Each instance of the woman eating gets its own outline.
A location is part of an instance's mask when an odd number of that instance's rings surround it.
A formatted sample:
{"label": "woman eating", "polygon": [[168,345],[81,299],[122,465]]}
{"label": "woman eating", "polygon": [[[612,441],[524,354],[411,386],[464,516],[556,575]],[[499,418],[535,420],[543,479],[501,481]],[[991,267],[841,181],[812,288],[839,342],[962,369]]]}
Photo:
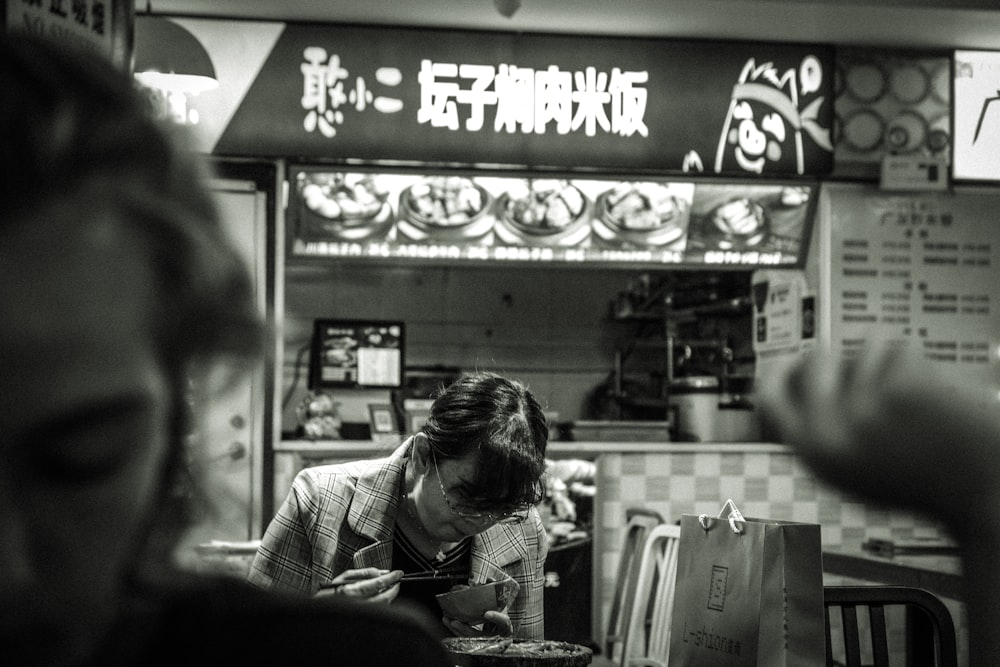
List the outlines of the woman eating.
{"label": "woman eating", "polygon": [[489,372],[464,376],[439,394],[421,431],[405,440],[388,458],[306,468],[297,475],[289,495],[266,530],[248,580],[259,587],[325,594],[329,592],[387,602],[398,598],[441,614],[434,597],[457,586],[481,584],[509,577],[518,583],[518,593],[506,610],[487,611],[480,623],[471,624],[445,617],[441,635],[474,636],[500,634],[535,639],[543,638],[543,566],[547,545],[540,517],[534,506],[542,499],[548,428],[541,408],[529,390],[517,382]]}

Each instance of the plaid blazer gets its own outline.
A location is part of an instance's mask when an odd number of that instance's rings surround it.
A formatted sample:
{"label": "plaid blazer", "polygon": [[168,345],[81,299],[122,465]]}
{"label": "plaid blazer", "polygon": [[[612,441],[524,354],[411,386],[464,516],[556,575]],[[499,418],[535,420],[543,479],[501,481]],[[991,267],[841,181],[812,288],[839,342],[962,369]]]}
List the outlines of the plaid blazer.
{"label": "plaid blazer", "polygon": [[[257,587],[314,594],[323,585],[345,570],[369,567],[389,570],[392,561],[393,535],[405,462],[412,442],[409,438],[387,458],[305,468],[297,474],[289,494],[267,528],[251,566],[248,581]],[[485,583],[506,573],[518,582],[520,589],[508,611],[518,638],[542,639],[544,634],[543,585],[547,541],[539,513],[532,507],[528,520],[520,524],[497,524],[474,537],[471,549],[470,585]]]}

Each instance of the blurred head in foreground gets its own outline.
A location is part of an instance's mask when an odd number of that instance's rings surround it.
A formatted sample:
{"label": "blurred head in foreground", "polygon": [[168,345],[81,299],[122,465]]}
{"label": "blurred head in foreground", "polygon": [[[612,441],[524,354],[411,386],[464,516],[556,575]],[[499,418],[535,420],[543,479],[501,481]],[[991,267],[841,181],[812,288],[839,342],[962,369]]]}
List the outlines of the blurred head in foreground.
{"label": "blurred head in foreground", "polygon": [[247,271],[226,241],[199,167],[148,115],[146,104],[126,73],[89,54],[67,51],[23,34],[0,34],[0,158],[4,164],[0,189],[0,395],[5,401],[0,421],[0,644],[17,655],[33,655],[35,664],[66,663],[84,659],[111,624],[138,569],[153,556],[168,554],[172,536],[159,534],[160,527],[179,525],[160,513],[177,510],[185,475],[185,441],[191,428],[187,390],[216,360],[256,358],[262,337]]}

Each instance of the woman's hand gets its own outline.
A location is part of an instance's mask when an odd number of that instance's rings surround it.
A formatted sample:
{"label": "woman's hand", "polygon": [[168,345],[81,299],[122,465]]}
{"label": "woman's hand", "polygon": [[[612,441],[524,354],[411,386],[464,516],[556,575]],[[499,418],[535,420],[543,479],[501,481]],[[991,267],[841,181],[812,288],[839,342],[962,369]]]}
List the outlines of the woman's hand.
{"label": "woman's hand", "polygon": [[[441,617],[443,623],[455,636],[472,637],[507,636],[513,635],[513,625],[507,613],[507,606],[500,610],[489,610],[484,612],[481,622],[470,623],[446,616]],[[464,584],[454,586],[449,590],[454,591],[470,588]]]}
{"label": "woman's hand", "polygon": [[375,568],[364,568],[360,569],[347,570],[336,576],[329,584],[322,586],[316,597],[334,595],[344,595],[363,599],[368,601],[389,603],[399,594],[399,582],[403,574],[402,570],[382,570]]}
{"label": "woman's hand", "polygon": [[483,623],[472,625],[446,616],[441,619],[444,624],[455,636],[472,637],[501,636],[511,636],[513,632],[513,625],[506,611],[486,611],[483,616]]}

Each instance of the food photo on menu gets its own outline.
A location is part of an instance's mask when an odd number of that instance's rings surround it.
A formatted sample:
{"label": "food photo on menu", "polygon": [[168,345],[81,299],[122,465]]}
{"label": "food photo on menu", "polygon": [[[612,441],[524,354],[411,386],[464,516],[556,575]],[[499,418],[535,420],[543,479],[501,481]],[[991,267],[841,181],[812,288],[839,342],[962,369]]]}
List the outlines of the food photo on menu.
{"label": "food photo on menu", "polygon": [[493,238],[494,218],[492,214],[493,194],[472,178],[460,176],[427,176],[402,191],[399,196],[397,227],[400,239],[415,241],[490,244]]}
{"label": "food photo on menu", "polygon": [[585,193],[576,185],[565,179],[524,179],[517,181],[512,181],[507,189],[497,198],[497,241],[509,245],[554,245],[581,247],[590,235],[589,214],[591,202]]}
{"label": "food photo on menu", "polygon": [[676,250],[682,250],[685,242],[694,187],[693,183],[647,182],[623,182],[606,189],[598,198],[592,223],[595,234],[603,245],[623,247],[666,247]]}
{"label": "food photo on menu", "polygon": [[320,171],[316,172],[300,172],[296,175],[294,187],[298,197],[298,208],[296,212],[301,226],[299,232],[305,236],[350,241],[357,241],[384,238],[394,224],[395,215],[389,200],[390,193],[384,177],[374,174],[365,174]]}
{"label": "food photo on menu", "polygon": [[688,237],[687,253],[692,256],[713,252],[775,254],[779,256],[798,257],[804,249],[803,244],[807,239],[807,227],[814,205],[813,186],[806,184],[699,184],[694,193]]}

